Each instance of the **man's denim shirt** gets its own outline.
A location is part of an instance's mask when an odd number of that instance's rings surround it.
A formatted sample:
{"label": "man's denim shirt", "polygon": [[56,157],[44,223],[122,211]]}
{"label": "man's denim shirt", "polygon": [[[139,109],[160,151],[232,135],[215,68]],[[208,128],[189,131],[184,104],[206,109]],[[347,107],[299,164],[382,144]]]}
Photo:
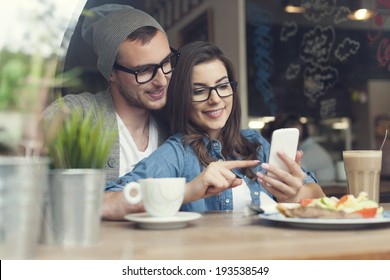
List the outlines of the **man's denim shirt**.
{"label": "man's denim shirt", "polygon": [[[182,135],[173,135],[154,152],[148,157],[139,162],[132,171],[114,181],[110,182],[106,184],[105,191],[110,192],[121,191],[127,183],[150,177],[154,178],[171,177],[185,177],[187,182],[191,181],[202,172],[205,168],[199,161],[191,146],[184,147],[182,143]],[[228,189],[217,195],[185,204],[181,208],[182,211],[190,211],[201,212],[215,210],[233,210],[233,197],[231,189]],[[270,144],[255,130],[244,130],[240,133],[252,142],[258,141],[261,145],[256,158],[261,162],[252,170],[255,172],[259,171],[265,174],[265,170],[260,165],[264,162],[268,162]],[[244,175],[239,169],[234,169],[233,172],[245,181],[250,190],[252,201],[259,206],[259,195],[261,191],[266,193],[272,197],[256,179],[251,180]],[[220,141],[214,140],[210,141],[206,136],[204,140],[209,153],[216,161],[230,160],[224,158],[221,153],[222,149]],[[317,181],[313,174],[304,170],[307,174],[304,181],[306,183]]]}

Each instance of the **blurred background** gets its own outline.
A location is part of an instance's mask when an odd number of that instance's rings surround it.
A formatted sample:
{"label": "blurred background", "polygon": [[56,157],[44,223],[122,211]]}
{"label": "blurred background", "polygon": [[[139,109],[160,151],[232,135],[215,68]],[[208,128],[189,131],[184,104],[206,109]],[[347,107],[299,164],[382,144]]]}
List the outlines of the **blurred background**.
{"label": "blurred background", "polygon": [[[172,46],[177,48],[192,40],[205,40],[215,43],[225,51],[236,66],[240,92],[242,96],[243,126],[260,130],[266,135],[272,127],[275,117],[282,115],[294,115],[305,125],[309,136],[326,150],[334,165],[334,176],[325,181],[344,181],[345,177],[337,171],[338,163],[342,160],[341,151],[345,149],[379,149],[385,130],[390,128],[390,0],[367,1],[363,0],[291,0],[130,0],[69,0],[65,1],[47,0],[12,0],[5,4],[5,13],[1,18],[0,57],[1,65],[13,56],[28,57],[37,52],[46,58],[57,57],[57,73],[77,68],[82,70],[78,86],[56,88],[62,95],[87,91],[96,92],[106,86],[96,67],[96,57],[92,49],[81,39],[80,28],[83,18],[83,10],[106,3],[128,4],[148,12],[157,19],[166,30]],[[382,177],[386,180],[390,180],[389,140],[384,147]],[[367,8],[360,18],[353,13],[360,8]]]}

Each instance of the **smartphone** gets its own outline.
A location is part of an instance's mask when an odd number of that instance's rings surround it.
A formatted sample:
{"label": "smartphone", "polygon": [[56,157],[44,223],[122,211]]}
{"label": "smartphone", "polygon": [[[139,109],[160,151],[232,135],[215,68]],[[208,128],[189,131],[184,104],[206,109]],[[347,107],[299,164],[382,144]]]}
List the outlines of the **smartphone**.
{"label": "smartphone", "polygon": [[[279,151],[284,151],[289,158],[295,159],[296,154],[298,146],[299,136],[299,130],[296,128],[283,128],[275,130],[272,134],[271,140],[271,144],[269,158],[269,164],[280,168],[288,172],[289,170],[283,161],[279,157],[277,153]],[[270,172],[268,175],[274,177]]]}

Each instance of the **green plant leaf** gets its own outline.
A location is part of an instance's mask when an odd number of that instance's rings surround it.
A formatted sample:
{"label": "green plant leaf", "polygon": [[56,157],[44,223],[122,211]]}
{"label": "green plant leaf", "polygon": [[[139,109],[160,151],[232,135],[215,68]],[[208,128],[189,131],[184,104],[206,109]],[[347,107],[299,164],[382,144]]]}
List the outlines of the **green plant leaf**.
{"label": "green plant leaf", "polygon": [[[113,124],[106,124],[105,114],[105,110],[83,114],[81,110],[73,110],[64,119],[64,121],[59,123],[55,136],[49,144],[49,155],[52,159],[54,168],[104,168],[105,164],[116,139],[118,132],[116,128]],[[63,110],[62,115],[66,114],[63,99],[60,103]]]}

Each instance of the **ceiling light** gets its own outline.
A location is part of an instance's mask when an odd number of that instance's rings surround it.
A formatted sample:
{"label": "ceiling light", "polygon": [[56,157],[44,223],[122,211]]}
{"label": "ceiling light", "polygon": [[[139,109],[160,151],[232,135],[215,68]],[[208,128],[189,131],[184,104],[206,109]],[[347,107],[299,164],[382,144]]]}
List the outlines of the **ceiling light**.
{"label": "ceiling light", "polygon": [[301,7],[290,5],[284,7],[285,11],[285,12],[290,13],[303,13],[305,9],[302,7]]}
{"label": "ceiling light", "polygon": [[348,16],[349,19],[354,20],[358,20],[360,21],[369,19],[374,16],[375,1],[373,0],[350,0],[349,3],[349,7],[351,11],[351,12]]}
{"label": "ceiling light", "polygon": [[304,7],[301,6],[301,1],[297,0],[284,0],[286,1],[282,1],[282,4],[285,12],[290,13],[302,13],[305,11]]}
{"label": "ceiling light", "polygon": [[354,20],[366,20],[371,18],[374,14],[374,12],[367,9],[359,9],[351,13],[348,17],[349,19]]}

